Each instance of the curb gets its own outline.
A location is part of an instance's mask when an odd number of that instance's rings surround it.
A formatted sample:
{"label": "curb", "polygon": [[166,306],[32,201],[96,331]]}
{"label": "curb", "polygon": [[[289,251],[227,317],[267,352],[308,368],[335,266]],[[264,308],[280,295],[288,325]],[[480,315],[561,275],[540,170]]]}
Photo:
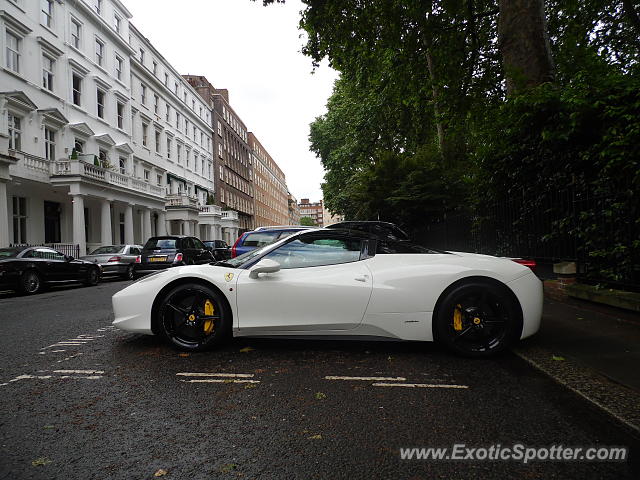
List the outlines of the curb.
{"label": "curb", "polygon": [[575,363],[570,360],[556,361],[552,359],[553,353],[535,346],[522,345],[511,350],[514,354],[557,383],[573,392],[593,406],[604,412],[632,434],[640,438],[640,411],[637,407],[640,403],[640,394],[633,390],[614,382],[590,369]]}

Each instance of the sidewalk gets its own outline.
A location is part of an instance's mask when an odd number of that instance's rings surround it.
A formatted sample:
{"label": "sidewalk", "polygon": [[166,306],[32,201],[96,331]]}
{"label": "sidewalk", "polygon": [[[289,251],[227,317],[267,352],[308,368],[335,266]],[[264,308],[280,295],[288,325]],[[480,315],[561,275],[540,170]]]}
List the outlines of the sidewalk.
{"label": "sidewalk", "polygon": [[513,349],[514,353],[600,408],[606,411],[629,428],[640,434],[640,315],[615,308],[559,296],[545,284],[545,303],[541,329],[535,336],[520,343]]}

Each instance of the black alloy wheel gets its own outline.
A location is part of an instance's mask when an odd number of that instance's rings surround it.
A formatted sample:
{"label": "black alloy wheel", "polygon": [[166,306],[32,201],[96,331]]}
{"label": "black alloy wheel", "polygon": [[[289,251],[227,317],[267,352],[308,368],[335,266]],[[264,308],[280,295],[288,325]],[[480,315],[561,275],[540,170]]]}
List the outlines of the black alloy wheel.
{"label": "black alloy wheel", "polygon": [[39,274],[34,270],[28,270],[23,273],[21,277],[20,290],[24,293],[28,295],[34,294],[39,292],[42,288],[42,281]]}
{"label": "black alloy wheel", "polygon": [[87,272],[87,275],[84,284],[88,286],[94,286],[98,284],[100,280],[100,273],[98,268],[96,267],[90,267]]}
{"label": "black alloy wheel", "polygon": [[434,321],[434,337],[458,354],[471,357],[489,357],[505,350],[520,337],[522,330],[522,317],[519,305],[505,289],[493,284],[481,282],[470,282],[458,286],[448,293],[441,303]]}
{"label": "black alloy wheel", "polygon": [[185,351],[200,351],[208,349],[222,343],[230,332],[231,315],[222,294],[204,285],[194,283],[177,286],[166,295],[159,307],[157,317],[160,332],[175,346]]}
{"label": "black alloy wheel", "polygon": [[134,277],[134,266],[135,265],[131,264],[129,265],[128,265],[126,270],[124,274],[123,273],[123,278],[126,280],[132,280]]}

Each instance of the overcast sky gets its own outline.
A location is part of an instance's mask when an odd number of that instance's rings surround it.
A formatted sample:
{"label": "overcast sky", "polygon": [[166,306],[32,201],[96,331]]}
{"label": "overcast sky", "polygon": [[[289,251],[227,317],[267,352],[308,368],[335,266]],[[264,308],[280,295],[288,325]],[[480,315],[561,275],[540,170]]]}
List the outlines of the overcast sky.
{"label": "overcast sky", "polygon": [[180,73],[203,75],[217,88],[227,88],[229,92],[231,105],[285,173],[289,190],[298,199],[305,197],[315,200],[322,198],[320,186],[324,172],[319,161],[308,148],[309,123],[324,112],[337,74],[324,63],[312,74],[311,59],[299,53],[304,43],[298,25],[303,6],[299,0],[287,0],[285,5],[262,6],[262,1],[238,0],[124,0],[123,2],[133,15],[132,22]]}

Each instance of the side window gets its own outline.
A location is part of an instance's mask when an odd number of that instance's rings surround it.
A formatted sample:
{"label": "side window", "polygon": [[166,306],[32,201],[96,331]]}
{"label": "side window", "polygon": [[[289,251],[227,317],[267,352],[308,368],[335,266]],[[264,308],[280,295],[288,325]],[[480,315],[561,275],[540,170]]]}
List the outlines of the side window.
{"label": "side window", "polygon": [[35,252],[34,257],[43,259],[50,260],[64,261],[64,255],[52,249],[43,248],[41,249],[36,249]]}
{"label": "side window", "polygon": [[202,250],[206,248],[204,244],[198,239],[196,238],[192,238],[192,242],[194,243],[196,249],[200,249]]}
{"label": "side window", "polygon": [[140,250],[138,248],[134,247],[130,247],[130,251],[129,254],[132,255],[140,255]]}
{"label": "side window", "polygon": [[183,248],[186,249],[194,249],[195,247],[193,240],[191,237],[190,237],[183,239]]}
{"label": "side window", "polygon": [[339,237],[331,237],[303,236],[285,244],[264,257],[279,262],[282,269],[300,268],[348,263],[360,260],[362,241],[358,239]]}

